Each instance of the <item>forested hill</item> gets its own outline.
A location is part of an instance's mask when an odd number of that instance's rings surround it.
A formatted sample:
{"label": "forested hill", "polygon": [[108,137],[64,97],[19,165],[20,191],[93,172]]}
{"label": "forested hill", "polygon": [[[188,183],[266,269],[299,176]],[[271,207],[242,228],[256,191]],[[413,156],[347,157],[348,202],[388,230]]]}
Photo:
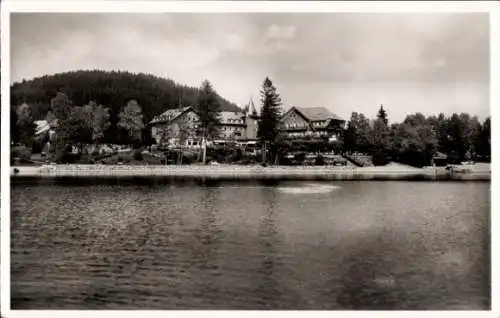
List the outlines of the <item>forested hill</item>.
{"label": "forested hill", "polygon": [[[48,75],[19,83],[14,83],[11,87],[11,105],[16,106],[27,102],[31,107],[32,115],[34,120],[43,119],[49,109],[51,99],[55,97],[57,92],[64,92],[75,105],[82,106],[94,101],[109,108],[112,122],[116,119],[119,112],[130,100],[135,99],[142,108],[145,120],[149,120],[168,109],[178,107],[180,102],[185,106],[195,104],[199,88],[190,87],[176,83],[172,80],[146,74],[137,74],[119,71],[80,70],[70,72]],[[234,111],[241,110],[234,104],[220,97],[221,110]]]}

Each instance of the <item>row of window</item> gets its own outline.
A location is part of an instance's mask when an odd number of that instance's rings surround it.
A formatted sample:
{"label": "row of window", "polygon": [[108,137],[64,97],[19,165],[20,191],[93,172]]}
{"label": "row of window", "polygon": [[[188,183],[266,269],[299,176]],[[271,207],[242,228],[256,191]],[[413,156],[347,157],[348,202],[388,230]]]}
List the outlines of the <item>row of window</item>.
{"label": "row of window", "polygon": [[301,123],[300,124],[294,123],[289,123],[285,124],[285,127],[288,128],[305,128],[306,126],[305,124]]}
{"label": "row of window", "polygon": [[229,131],[233,131],[234,130],[239,131],[243,130],[243,127],[228,127],[224,126],[223,128],[222,126],[222,130],[227,131],[225,130]]}
{"label": "row of window", "polygon": [[293,132],[287,133],[287,135],[292,137],[309,136],[327,136],[331,135],[326,132],[316,132],[308,131],[306,132]]}
{"label": "row of window", "polygon": [[316,127],[323,126],[325,123],[325,121],[319,121],[311,123],[314,124],[312,125]]}
{"label": "row of window", "polygon": [[[303,128],[308,126],[304,123],[288,123],[284,125],[286,126],[284,127],[289,128]],[[325,121],[316,121],[318,122],[313,122],[312,125],[314,127],[320,127],[324,125],[325,123]]]}
{"label": "row of window", "polygon": [[[234,135],[236,137],[240,137],[243,135],[239,132],[235,132]],[[219,138],[225,138],[230,136],[223,134],[219,134]]]}
{"label": "row of window", "polygon": [[232,124],[243,124],[243,120],[235,119],[229,119],[228,118],[227,123]]}

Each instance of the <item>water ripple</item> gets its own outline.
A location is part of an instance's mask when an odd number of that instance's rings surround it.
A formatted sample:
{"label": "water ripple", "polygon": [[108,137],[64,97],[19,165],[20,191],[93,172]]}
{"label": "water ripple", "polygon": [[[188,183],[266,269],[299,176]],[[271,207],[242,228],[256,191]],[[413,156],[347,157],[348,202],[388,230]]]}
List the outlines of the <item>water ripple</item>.
{"label": "water ripple", "polygon": [[342,184],[322,183],[291,183],[229,186],[223,185],[181,187],[163,186],[93,186],[77,187],[52,185],[42,186],[24,184],[12,187],[12,217],[11,293],[13,309],[391,309],[488,309],[490,305],[489,184],[376,182],[347,182]]}

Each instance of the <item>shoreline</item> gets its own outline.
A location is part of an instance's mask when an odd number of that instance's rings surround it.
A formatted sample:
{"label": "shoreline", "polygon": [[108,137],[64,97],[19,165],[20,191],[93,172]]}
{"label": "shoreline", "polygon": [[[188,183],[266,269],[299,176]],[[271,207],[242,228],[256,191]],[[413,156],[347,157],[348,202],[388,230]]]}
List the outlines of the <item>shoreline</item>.
{"label": "shoreline", "polygon": [[50,165],[37,167],[29,166],[11,166],[11,180],[20,179],[54,179],[67,178],[90,179],[112,179],[143,178],[147,179],[164,178],[234,180],[266,180],[270,179],[301,180],[347,180],[377,180],[381,181],[400,180],[445,181],[491,181],[491,171],[487,169],[465,172],[456,171],[452,173],[442,167],[434,168],[417,168],[401,166],[362,167],[308,166],[304,167],[276,166],[250,166],[222,165],[142,165]]}

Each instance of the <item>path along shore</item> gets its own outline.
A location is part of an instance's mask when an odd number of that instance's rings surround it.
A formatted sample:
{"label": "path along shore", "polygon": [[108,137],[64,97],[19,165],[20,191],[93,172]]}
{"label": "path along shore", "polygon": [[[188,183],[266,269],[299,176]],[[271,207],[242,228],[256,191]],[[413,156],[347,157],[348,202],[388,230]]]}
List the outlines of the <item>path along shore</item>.
{"label": "path along shore", "polygon": [[119,178],[123,177],[142,178],[168,177],[185,178],[242,179],[276,179],[309,180],[451,180],[484,181],[492,180],[490,166],[481,164],[468,166],[460,166],[451,171],[441,167],[416,168],[397,164],[390,164],[386,166],[356,168],[352,167],[309,166],[303,167],[274,166],[266,167],[256,165],[248,166],[219,164],[221,165],[146,165],[142,166],[134,165],[58,165],[11,167],[11,178],[59,178],[63,177],[78,178]]}

